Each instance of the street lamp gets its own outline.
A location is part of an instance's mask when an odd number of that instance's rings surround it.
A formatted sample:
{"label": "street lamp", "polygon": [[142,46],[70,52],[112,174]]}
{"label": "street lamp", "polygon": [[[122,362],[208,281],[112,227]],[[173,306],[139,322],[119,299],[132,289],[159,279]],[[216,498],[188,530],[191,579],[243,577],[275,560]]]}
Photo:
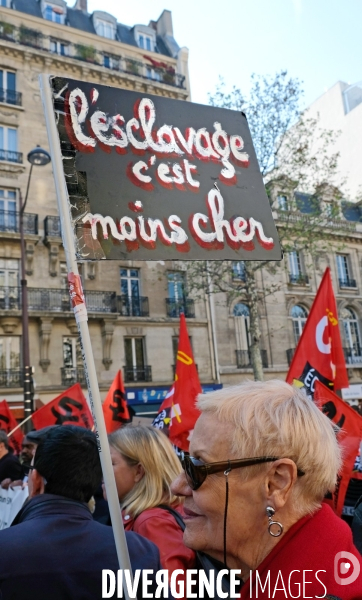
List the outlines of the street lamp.
{"label": "street lamp", "polygon": [[[45,166],[51,161],[51,157],[47,151],[38,146],[27,154],[27,159],[30,164],[30,168],[25,198],[23,203],[21,191],[19,189],[19,201],[20,205],[19,218],[19,223],[21,246],[21,290],[22,312],[22,333],[23,367],[24,412],[24,418],[30,417],[34,411],[33,400],[33,387],[32,368],[30,364],[29,337],[28,307],[27,284],[25,266],[25,247],[23,218],[28,196],[29,189],[33,166]],[[25,424],[25,431],[29,431],[32,427],[29,419]]]}

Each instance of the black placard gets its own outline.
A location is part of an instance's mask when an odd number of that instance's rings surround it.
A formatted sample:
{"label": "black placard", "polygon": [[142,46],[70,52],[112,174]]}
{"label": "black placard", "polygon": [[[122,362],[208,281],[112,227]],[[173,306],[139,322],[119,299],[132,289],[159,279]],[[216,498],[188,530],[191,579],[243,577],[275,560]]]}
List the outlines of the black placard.
{"label": "black placard", "polygon": [[281,251],[276,229],[258,165],[245,115],[234,111],[180,101],[152,95],[62,78],[54,77],[51,82],[65,174],[76,240],[77,256],[79,260],[124,259],[158,260],[181,259],[281,260]]}

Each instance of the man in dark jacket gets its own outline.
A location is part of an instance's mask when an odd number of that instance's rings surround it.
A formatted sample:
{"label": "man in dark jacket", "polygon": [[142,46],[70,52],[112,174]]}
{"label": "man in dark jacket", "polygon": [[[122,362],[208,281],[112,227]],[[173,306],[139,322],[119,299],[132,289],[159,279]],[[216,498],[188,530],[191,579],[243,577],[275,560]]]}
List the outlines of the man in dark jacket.
{"label": "man in dark jacket", "polygon": [[0,484],[4,479],[18,480],[22,479],[23,473],[21,465],[18,458],[12,454],[9,450],[9,446],[8,439],[6,432],[0,429]]}
{"label": "man in dark jacket", "polygon": [[[96,436],[88,430],[74,426],[61,426],[50,430],[45,438],[39,444],[36,451],[29,481],[30,500],[24,506],[10,528],[0,532],[0,600],[79,600],[97,600],[102,598],[102,569],[108,569],[115,572],[119,569],[112,529],[95,522],[86,504],[99,486],[102,476],[96,440]],[[126,533],[132,569],[161,569],[158,550],[154,544],[133,533]],[[156,587],[154,580],[148,590],[153,594]],[[138,597],[142,599],[142,590],[139,588]]]}

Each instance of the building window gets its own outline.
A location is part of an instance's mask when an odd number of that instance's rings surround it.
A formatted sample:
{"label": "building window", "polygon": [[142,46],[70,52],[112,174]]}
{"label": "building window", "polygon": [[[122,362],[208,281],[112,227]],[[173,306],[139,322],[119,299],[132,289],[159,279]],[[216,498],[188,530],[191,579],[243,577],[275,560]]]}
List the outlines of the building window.
{"label": "building window", "polygon": [[15,259],[0,259],[0,309],[19,309],[19,261]]}
{"label": "building window", "polygon": [[138,35],[138,43],[139,47],[145,50],[152,51],[154,50],[154,46],[153,41],[151,37],[143,33]]}
{"label": "building window", "polygon": [[9,127],[4,126],[0,126],[0,160],[3,160],[13,162],[18,162],[18,154],[17,149],[18,145],[17,138],[17,129]]}
{"label": "building window", "polygon": [[295,343],[297,345],[301,336],[304,327],[308,316],[306,309],[299,305],[295,305],[291,310],[291,315],[293,324],[293,328]]}
{"label": "building window", "polygon": [[21,366],[20,341],[20,336],[0,336],[0,371],[5,371],[20,370]]}
{"label": "building window", "polygon": [[336,256],[337,260],[337,267],[339,283],[340,287],[356,287],[355,281],[352,277],[352,272],[350,263],[350,259],[349,255],[340,254]]}
{"label": "building window", "polygon": [[232,278],[233,280],[237,280],[245,282],[246,280],[246,275],[245,262],[243,261],[239,261],[237,262],[233,262],[232,267]]}
{"label": "building window", "polygon": [[[341,317],[343,325],[344,334],[346,346],[346,356],[347,362],[362,362],[361,341],[359,327],[357,318],[354,312],[351,308],[344,308],[341,312]],[[356,360],[358,357],[358,361]]]}
{"label": "building window", "polygon": [[173,300],[176,303],[182,303],[185,298],[185,276],[183,272],[173,272],[167,274],[168,282],[168,294],[169,298]]}
{"label": "building window", "polygon": [[278,195],[277,198],[277,206],[279,210],[286,211],[288,210],[288,200],[286,195]]}
{"label": "building window", "polygon": [[138,298],[140,294],[140,290],[139,271],[138,269],[127,269],[121,268],[120,272],[121,278],[121,294],[125,296],[132,298]]}
{"label": "building window", "polygon": [[56,23],[63,24],[64,24],[65,15],[64,14],[64,9],[61,7],[56,5],[52,5],[48,3],[44,5],[46,6],[45,7],[43,15],[46,20],[52,21]]}
{"label": "building window", "polygon": [[119,58],[115,56],[105,55],[103,55],[103,67],[115,70],[119,70]]}
{"label": "building window", "polygon": [[15,190],[0,188],[0,231],[8,231],[15,232],[18,230],[17,215],[17,205],[16,192]]}
{"label": "building window", "polygon": [[144,381],[150,381],[150,371],[145,362],[145,346],[143,337],[130,337],[128,338],[124,338],[125,356],[125,380],[129,382]]}
{"label": "building window", "polygon": [[53,53],[64,56],[68,56],[69,54],[69,46],[68,44],[61,41],[52,39],[50,42],[50,51]]}
{"label": "building window", "polygon": [[11,7],[10,5],[10,1],[12,0],[0,0],[0,6],[9,8]]}
{"label": "building window", "polygon": [[69,337],[63,337],[63,364],[65,368],[75,368],[83,366],[82,359],[79,337]]}
{"label": "building window", "polygon": [[306,285],[309,281],[308,277],[304,271],[303,258],[300,252],[295,251],[288,253],[289,271],[289,282],[293,284]]}
{"label": "building window", "polygon": [[96,31],[98,35],[109,39],[115,39],[115,31],[114,26],[111,22],[101,20],[97,20],[96,23]]}
{"label": "building window", "polygon": [[250,346],[250,314],[249,307],[243,303],[239,303],[234,306],[233,312],[235,324],[236,340],[236,346],[238,350],[248,351]]}
{"label": "building window", "polygon": [[18,97],[16,93],[16,72],[10,71],[4,69],[0,69],[0,102],[11,104],[18,104]]}

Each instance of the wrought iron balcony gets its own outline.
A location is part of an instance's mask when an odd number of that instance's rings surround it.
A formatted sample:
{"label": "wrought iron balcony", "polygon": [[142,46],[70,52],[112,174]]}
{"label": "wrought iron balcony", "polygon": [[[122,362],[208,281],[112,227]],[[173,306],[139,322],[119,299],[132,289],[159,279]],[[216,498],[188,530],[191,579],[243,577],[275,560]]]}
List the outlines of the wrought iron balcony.
{"label": "wrought iron balcony", "polygon": [[[16,233],[20,231],[20,213],[15,211],[8,211],[0,210],[0,232],[14,232]],[[38,215],[31,213],[24,213],[23,218],[23,226],[25,234],[38,234]]]}
{"label": "wrought iron balcony", "polygon": [[[237,368],[252,368],[250,350],[236,350],[236,360]],[[268,368],[268,362],[267,351],[261,348],[260,353],[261,351],[262,364],[263,368]]]}
{"label": "wrought iron balcony", "polygon": [[20,106],[21,106],[22,102],[22,93],[11,90],[0,88],[0,102],[13,105]]}
{"label": "wrought iron balcony", "polygon": [[46,216],[44,220],[44,229],[45,237],[61,237],[61,231],[60,218],[57,216]]}
{"label": "wrought iron balcony", "polygon": [[61,312],[72,311],[68,289],[34,288],[28,288],[28,311],[42,311]]}
{"label": "wrought iron balcony", "polygon": [[68,387],[77,383],[79,383],[84,386],[86,385],[86,381],[83,367],[63,367],[59,370],[61,370],[61,382],[62,386]]}
{"label": "wrought iron balcony", "polygon": [[150,365],[146,365],[142,368],[134,367],[128,368],[130,367],[124,367],[124,378],[125,382],[152,382],[152,369]]}
{"label": "wrought iron balcony", "polygon": [[300,273],[298,274],[289,274],[289,283],[304,286],[309,284],[309,279],[308,275]]}
{"label": "wrought iron balcony", "polygon": [[130,297],[126,295],[117,296],[117,311],[120,315],[124,316],[128,316],[143,317],[149,316],[149,308],[148,297],[144,297],[140,296],[136,297]]}
{"label": "wrought iron balcony", "polygon": [[359,365],[359,367],[362,363],[362,349],[357,346],[353,348],[343,348],[345,359],[347,365]]}
{"label": "wrought iron balcony", "polygon": [[0,289],[0,310],[19,310],[21,306],[21,295],[20,297],[21,292],[19,287],[4,287]]}
{"label": "wrought iron balcony", "polygon": [[288,365],[290,366],[295,350],[295,348],[289,348],[291,349],[287,349],[286,352]]}
{"label": "wrought iron balcony", "polygon": [[0,161],[5,161],[17,163],[21,164],[23,161],[23,154],[18,152],[6,150],[4,149],[0,149]]}
{"label": "wrought iron balcony", "polygon": [[339,285],[342,289],[342,287],[347,288],[356,288],[356,282],[355,280],[348,277],[346,278],[342,278],[344,279],[339,278]]}
{"label": "wrought iron balcony", "polygon": [[23,371],[19,369],[10,369],[6,370],[0,370],[0,388],[19,388],[23,387]]}
{"label": "wrought iron balcony", "polygon": [[84,293],[88,312],[100,312],[111,313],[117,312],[116,292],[90,291],[84,291]]}
{"label": "wrought iron balcony", "polygon": [[167,316],[171,318],[178,318],[182,312],[186,318],[195,318],[194,300],[187,298],[177,301],[171,298],[166,298],[166,308]]}

